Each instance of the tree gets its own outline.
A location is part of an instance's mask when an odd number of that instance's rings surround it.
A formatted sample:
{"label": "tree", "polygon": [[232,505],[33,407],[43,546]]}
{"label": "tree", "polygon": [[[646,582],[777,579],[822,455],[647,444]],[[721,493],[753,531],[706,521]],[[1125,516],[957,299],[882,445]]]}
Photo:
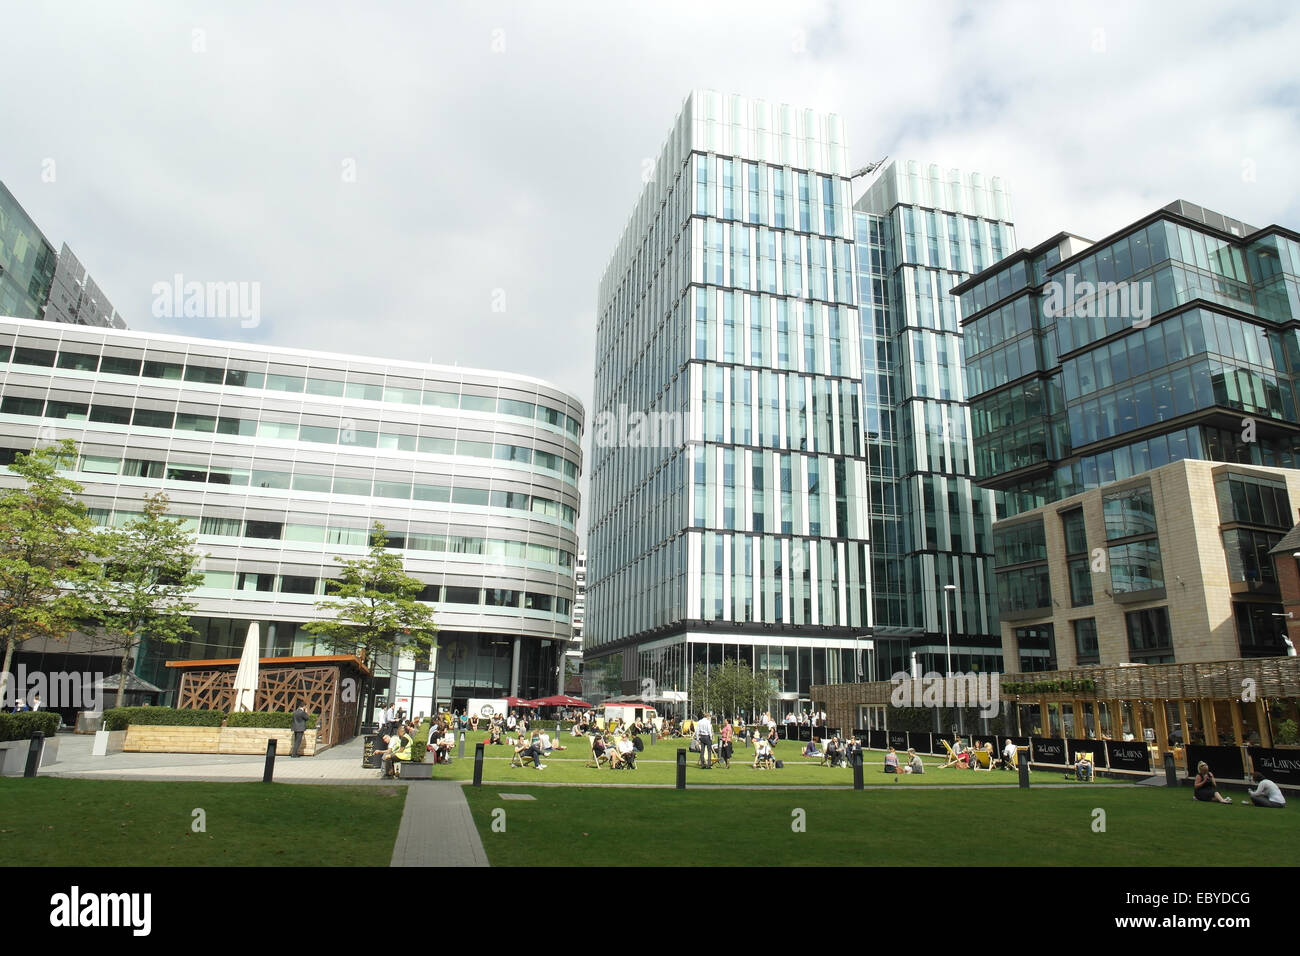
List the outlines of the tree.
{"label": "tree", "polygon": [[194,550],[195,538],[184,529],[184,520],[168,518],[169,498],[161,491],[144,499],[142,515],[120,528],[101,530],[96,534],[100,573],[84,582],[83,591],[89,600],[94,621],[102,630],[97,643],[120,653],[121,666],[115,706],[122,707],[132,651],[145,636],[155,641],[175,645],[196,632],[189,620],[197,606],[186,598],[204,579],[196,567],[199,557]]}
{"label": "tree", "polygon": [[75,496],[84,490],[78,483],[57,473],[60,468],[69,468],[76,462],[77,450],[73,442],[66,439],[57,444],[35,449],[30,454],[18,455],[8,470],[25,480],[24,487],[10,489],[0,496],[0,636],[5,648],[0,674],[0,700],[4,697],[15,650],[22,643],[36,637],[65,638],[86,614],[87,604],[76,588],[95,573],[91,523],[85,506]]}
{"label": "tree", "polygon": [[691,712],[698,714],[709,712],[721,716],[735,717],[742,711],[751,722],[756,714],[767,709],[776,691],[775,682],[763,673],[754,671],[750,665],[728,659],[718,666],[697,665],[692,673],[690,691]]}
{"label": "tree", "polygon": [[405,573],[401,556],[388,550],[385,525],[377,522],[373,528],[369,553],[365,558],[348,560],[336,555],[334,560],[342,565],[341,577],[329,582],[329,598],[316,604],[316,609],[333,617],[305,624],[303,629],[322,638],[333,651],[354,654],[369,668],[379,655],[392,654],[401,644],[425,651],[434,648],[437,631],[431,608],[419,601],[418,596],[424,588],[423,582]]}

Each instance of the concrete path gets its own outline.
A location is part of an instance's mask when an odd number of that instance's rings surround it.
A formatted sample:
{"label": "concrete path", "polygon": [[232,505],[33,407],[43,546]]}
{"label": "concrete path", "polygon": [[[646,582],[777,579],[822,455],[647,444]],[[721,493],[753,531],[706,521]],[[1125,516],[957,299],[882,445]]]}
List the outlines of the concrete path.
{"label": "concrete path", "polygon": [[489,865],[482,843],[475,826],[462,788],[457,782],[436,780],[410,785],[403,815],[390,866],[485,867]]}

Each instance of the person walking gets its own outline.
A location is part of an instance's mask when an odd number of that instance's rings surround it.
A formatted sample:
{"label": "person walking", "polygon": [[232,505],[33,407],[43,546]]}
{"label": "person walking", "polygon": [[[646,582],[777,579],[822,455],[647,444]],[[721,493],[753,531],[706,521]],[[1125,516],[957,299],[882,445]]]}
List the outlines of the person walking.
{"label": "person walking", "polygon": [[700,746],[700,768],[705,769],[711,769],[713,749],[711,713],[706,712],[697,724],[696,728]]}
{"label": "person walking", "polygon": [[309,716],[304,704],[301,700],[292,716],[292,730],[293,736],[292,740],[291,757],[299,757],[305,732],[307,728]]}
{"label": "person walking", "polygon": [[729,719],[724,719],[724,723],[720,733],[720,745],[719,754],[726,768],[729,769],[730,765],[730,758],[733,752],[733,729]]}

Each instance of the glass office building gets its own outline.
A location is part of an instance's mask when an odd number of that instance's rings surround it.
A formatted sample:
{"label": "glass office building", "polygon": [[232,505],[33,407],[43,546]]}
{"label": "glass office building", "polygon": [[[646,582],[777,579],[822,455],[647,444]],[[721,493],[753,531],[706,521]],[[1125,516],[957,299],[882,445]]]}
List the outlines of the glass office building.
{"label": "glass office building", "polygon": [[58,253],[4,185],[0,182],[0,315],[57,322],[124,329],[126,324],[68,246],[64,244]]}
{"label": "glass office building", "polygon": [[640,693],[684,692],[695,667],[736,659],[773,677],[775,712],[809,706],[810,685],[854,677],[871,628],[868,483],[852,201],[846,145],[839,117],[699,90],[688,97],[599,286],[585,652],[589,687]]}
{"label": "glass office building", "polygon": [[1300,464],[1300,428],[1295,389],[1300,360],[1300,234],[1275,225],[1261,230],[1180,200],[1093,244],[1063,232],[1035,248],[1015,253],[954,289],[961,301],[977,475],[981,484],[997,491],[998,517],[1009,516],[1185,458],[1291,467]]}
{"label": "glass office building", "polygon": [[1014,248],[1011,201],[999,178],[911,161],[894,161],[882,166],[854,208],[865,393],[865,426],[871,496],[875,652],[868,679],[884,680],[901,671],[939,672],[1000,670],[1002,657],[991,578],[992,494],[973,485],[974,466],[962,363],[961,311],[951,290],[971,275],[987,268]]}
{"label": "glass office building", "polygon": [[[333,557],[363,556],[375,521],[386,524],[389,547],[402,554],[407,572],[423,581],[441,635],[435,660],[405,655],[379,662],[379,671],[416,712],[460,705],[470,696],[545,696],[556,693],[571,632],[584,411],[577,398],[545,382],[521,375],[7,318],[0,319],[0,461],[42,442],[71,437],[80,452],[73,474],[97,523],[119,525],[139,514],[143,497],[161,490],[197,537],[205,583],[196,591],[198,636],[179,646],[145,641],[135,661],[135,674],[167,690],[175,680],[165,660],[239,657],[250,621],[261,623],[264,657],[326,653],[300,626],[323,615],[314,606],[339,568]],[[17,660],[38,671],[69,646],[28,644]],[[17,478],[0,468],[0,485],[12,486]]]}

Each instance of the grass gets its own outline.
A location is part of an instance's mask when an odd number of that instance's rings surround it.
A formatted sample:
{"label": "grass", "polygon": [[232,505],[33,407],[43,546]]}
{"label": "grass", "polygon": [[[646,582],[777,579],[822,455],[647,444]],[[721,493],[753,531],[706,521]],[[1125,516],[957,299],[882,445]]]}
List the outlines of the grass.
{"label": "grass", "polygon": [[[1300,853],[1294,807],[1282,812],[1193,802],[1189,789],[1119,788],[1033,790],[940,790],[917,787],[880,792],[691,790],[677,791],[534,787],[534,801],[502,801],[501,787],[465,788],[473,816],[492,866],[789,866],[793,865],[1184,866],[1290,866]],[[505,833],[492,830],[493,810],[504,809]],[[1105,832],[1094,832],[1098,809],[1104,811]],[[804,811],[804,832],[794,832],[798,809]]]}
{"label": "grass", "polygon": [[[390,862],[405,799],[403,787],[341,787],[248,783],[189,783],[80,780],[42,777],[0,779],[0,858],[35,866],[387,866]],[[206,832],[193,832],[194,809],[206,811]]]}
{"label": "grass", "polygon": [[[610,772],[605,765],[599,770],[585,765],[590,757],[590,744],[584,739],[565,736],[562,741],[568,749],[544,759],[545,771],[508,766],[514,749],[506,745],[485,747],[484,781],[514,782],[654,784],[673,785],[676,779],[676,750],[686,747],[686,740],[666,740],[647,746],[637,760],[637,771]],[[709,771],[698,768],[698,754],[687,753],[687,787],[730,785],[771,786],[851,786],[853,775],[851,769],[822,767],[819,759],[798,756],[804,744],[792,741],[779,744],[775,755],[785,763],[781,770],[761,771],[752,770],[753,750],[737,747],[729,770],[719,764]],[[887,775],[882,772],[884,752],[868,751],[864,757],[864,780],[867,785],[889,785],[903,789],[937,785],[970,784],[1017,786],[1017,774],[1005,771],[940,770],[945,759],[922,754],[927,771],[920,775]],[[475,735],[466,738],[465,758],[435,767],[434,774],[438,779],[472,779]],[[1032,783],[1064,783],[1064,770],[1055,772],[1037,771],[1031,774]],[[1098,786],[1109,780],[1097,777]]]}

